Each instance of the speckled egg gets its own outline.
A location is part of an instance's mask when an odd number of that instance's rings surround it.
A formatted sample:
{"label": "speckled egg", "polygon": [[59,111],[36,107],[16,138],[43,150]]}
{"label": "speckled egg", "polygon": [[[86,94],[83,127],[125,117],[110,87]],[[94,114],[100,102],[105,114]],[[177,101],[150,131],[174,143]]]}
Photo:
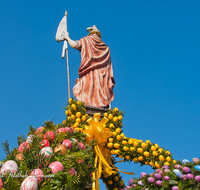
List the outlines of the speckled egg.
{"label": "speckled egg", "polygon": [[18,172],[18,166],[16,162],[11,160],[10,160],[8,161],[7,161],[2,165],[1,170],[2,175],[3,174],[9,172],[13,173],[13,174]]}
{"label": "speckled egg", "polygon": [[63,164],[60,162],[58,161],[56,161],[54,162],[49,165],[49,168],[51,168],[52,173],[55,173],[59,171],[63,171]]}
{"label": "speckled egg", "polygon": [[42,170],[40,169],[34,169],[30,174],[31,176],[35,176],[37,180],[38,184],[39,184],[43,181],[43,177],[44,175]]}
{"label": "speckled egg", "polygon": [[20,190],[37,190],[38,188],[38,184],[37,180],[35,176],[27,176],[29,177],[25,178],[21,185]]}

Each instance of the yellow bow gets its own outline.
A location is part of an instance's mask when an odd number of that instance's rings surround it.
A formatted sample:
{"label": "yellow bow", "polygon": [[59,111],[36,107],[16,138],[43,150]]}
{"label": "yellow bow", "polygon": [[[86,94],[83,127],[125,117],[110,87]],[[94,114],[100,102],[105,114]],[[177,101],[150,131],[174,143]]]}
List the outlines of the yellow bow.
{"label": "yellow bow", "polygon": [[108,119],[104,117],[99,123],[100,115],[100,113],[95,113],[92,120],[92,118],[91,118],[86,121],[89,123],[89,126],[85,126],[85,128],[83,132],[86,134],[86,140],[88,144],[92,139],[93,139],[97,140],[97,144],[94,146],[95,158],[95,165],[93,166],[97,167],[97,171],[93,173],[93,175],[95,179],[95,185],[93,185],[93,190],[99,190],[99,177],[100,179],[102,172],[102,168],[109,176],[112,175],[114,173],[116,173],[111,166],[111,157],[110,150],[109,150],[103,146],[107,143],[107,139],[112,135],[112,133],[109,128],[104,127],[108,120]]}

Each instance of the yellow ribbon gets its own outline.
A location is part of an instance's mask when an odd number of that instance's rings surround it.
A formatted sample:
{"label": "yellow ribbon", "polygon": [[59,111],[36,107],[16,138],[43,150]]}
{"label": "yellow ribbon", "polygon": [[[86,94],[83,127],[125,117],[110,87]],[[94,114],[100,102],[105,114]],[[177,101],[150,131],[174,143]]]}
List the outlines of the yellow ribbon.
{"label": "yellow ribbon", "polygon": [[92,118],[91,118],[86,121],[89,123],[89,126],[85,126],[85,128],[83,132],[86,134],[86,140],[88,144],[92,139],[93,139],[97,140],[97,144],[94,146],[95,160],[94,166],[97,168],[97,171],[93,173],[94,179],[95,179],[95,183],[93,185],[93,190],[98,190],[100,189],[99,184],[99,179],[101,176],[103,171],[109,176],[113,174],[114,173],[116,173],[111,166],[112,165],[111,158],[110,150],[104,147],[104,146],[107,142],[107,140],[112,134],[112,133],[109,128],[104,127],[108,120],[108,119],[104,117],[99,123],[100,115],[100,113],[95,113],[92,120]]}

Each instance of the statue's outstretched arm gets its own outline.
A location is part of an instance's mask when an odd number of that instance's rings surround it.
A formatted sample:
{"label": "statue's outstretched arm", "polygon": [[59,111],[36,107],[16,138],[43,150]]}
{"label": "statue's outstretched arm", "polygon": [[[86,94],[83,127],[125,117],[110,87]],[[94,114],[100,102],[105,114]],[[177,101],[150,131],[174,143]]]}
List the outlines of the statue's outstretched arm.
{"label": "statue's outstretched arm", "polygon": [[80,42],[79,41],[75,41],[71,40],[68,33],[66,33],[68,34],[64,36],[64,39],[68,41],[69,45],[73,48],[78,49],[80,48]]}

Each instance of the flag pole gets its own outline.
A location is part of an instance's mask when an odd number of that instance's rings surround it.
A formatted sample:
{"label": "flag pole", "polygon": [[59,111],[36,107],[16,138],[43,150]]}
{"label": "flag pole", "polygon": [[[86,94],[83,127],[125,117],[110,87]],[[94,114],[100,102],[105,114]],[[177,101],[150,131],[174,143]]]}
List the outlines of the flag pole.
{"label": "flag pole", "polygon": [[[67,45],[66,52],[67,65],[67,69],[68,83],[68,95],[70,99],[70,83],[69,70],[69,66],[68,53],[68,47]],[[68,14],[66,10],[65,9],[66,23],[67,25],[67,14]]]}

